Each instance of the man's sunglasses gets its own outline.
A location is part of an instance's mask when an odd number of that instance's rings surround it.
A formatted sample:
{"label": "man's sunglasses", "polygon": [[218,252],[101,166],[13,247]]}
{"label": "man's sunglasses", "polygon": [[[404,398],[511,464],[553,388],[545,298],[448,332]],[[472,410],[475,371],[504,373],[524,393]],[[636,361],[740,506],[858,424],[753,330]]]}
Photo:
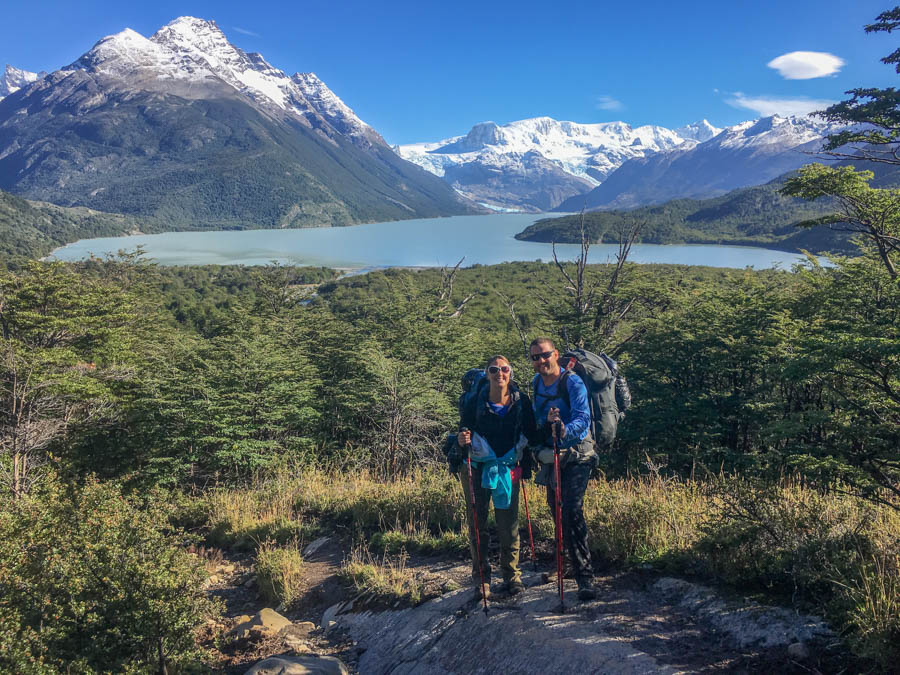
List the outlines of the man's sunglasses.
{"label": "man's sunglasses", "polygon": [[546,351],[539,353],[533,353],[530,355],[532,362],[536,362],[542,359],[548,359],[552,356],[553,352],[552,350],[550,351]]}
{"label": "man's sunglasses", "polygon": [[499,372],[503,372],[504,374],[508,374],[511,370],[510,365],[495,366],[497,365],[492,365],[488,367],[488,372],[493,375]]}

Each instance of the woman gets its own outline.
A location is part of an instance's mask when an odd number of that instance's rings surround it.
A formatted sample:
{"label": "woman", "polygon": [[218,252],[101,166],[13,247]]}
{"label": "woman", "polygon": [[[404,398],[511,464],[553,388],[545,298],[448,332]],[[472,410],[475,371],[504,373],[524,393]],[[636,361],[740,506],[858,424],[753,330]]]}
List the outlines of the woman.
{"label": "woman", "polygon": [[520,546],[518,522],[518,494],[523,472],[529,477],[531,465],[530,453],[522,453],[528,442],[536,439],[537,433],[531,401],[512,379],[513,373],[508,360],[500,354],[489,358],[484,379],[461,413],[461,430],[456,439],[459,449],[471,459],[472,479],[480,538],[481,560],[471,506],[472,500],[467,462],[463,462],[459,474],[466,500],[470,547],[473,563],[473,578],[480,600],[482,591],[481,578],[483,574],[485,598],[490,595],[490,566],[487,559],[489,537],[485,528],[490,500],[494,500],[495,516],[501,547],[500,562],[505,592],[513,596],[524,590],[518,563]]}

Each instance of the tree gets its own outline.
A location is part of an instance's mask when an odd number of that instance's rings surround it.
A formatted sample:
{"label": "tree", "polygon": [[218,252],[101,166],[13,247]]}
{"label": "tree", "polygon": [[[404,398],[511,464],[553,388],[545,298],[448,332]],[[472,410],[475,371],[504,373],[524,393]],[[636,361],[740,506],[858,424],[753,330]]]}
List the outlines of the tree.
{"label": "tree", "polygon": [[857,172],[851,167],[827,167],[821,164],[812,164],[801,168],[798,174],[788,179],[781,192],[786,195],[811,200],[826,197],[833,197],[840,208],[838,212],[797,224],[801,227],[827,225],[837,230],[859,234],[870,240],[891,277],[897,279],[900,274],[898,267],[900,252],[900,189],[875,189],[868,185],[874,174],[870,171]]}
{"label": "tree", "polygon": [[[899,146],[900,140],[900,91],[893,88],[855,88],[846,92],[851,98],[836,104],[817,114],[831,121],[871,125],[876,128],[850,129],[828,137],[824,151],[833,156],[850,159],[860,159],[891,164],[900,164]],[[882,32],[890,33],[900,27],[900,6],[879,14],[875,23],[865,26],[865,33]],[[900,74],[900,48],[880,60],[886,64],[895,64],[896,70]],[[857,144],[849,151],[841,149],[850,144]]]}
{"label": "tree", "polygon": [[16,499],[27,493],[37,476],[33,470],[43,463],[53,445],[62,439],[71,425],[100,415],[112,403],[111,383],[131,374],[122,364],[122,356],[127,353],[126,327],[133,319],[128,296],[113,286],[74,273],[60,263],[47,264],[31,262],[22,274],[7,273],[0,276],[0,446],[5,484]]}

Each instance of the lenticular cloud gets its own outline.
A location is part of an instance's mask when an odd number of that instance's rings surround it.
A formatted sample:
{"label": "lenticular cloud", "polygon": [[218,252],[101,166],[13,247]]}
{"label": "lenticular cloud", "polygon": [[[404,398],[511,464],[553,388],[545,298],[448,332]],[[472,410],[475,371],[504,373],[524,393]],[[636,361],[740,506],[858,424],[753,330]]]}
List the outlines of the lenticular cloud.
{"label": "lenticular cloud", "polygon": [[776,69],[785,79],[793,80],[810,79],[824,77],[838,72],[845,63],[844,60],[832,54],[823,52],[796,51],[778,56],[767,64],[770,68]]}

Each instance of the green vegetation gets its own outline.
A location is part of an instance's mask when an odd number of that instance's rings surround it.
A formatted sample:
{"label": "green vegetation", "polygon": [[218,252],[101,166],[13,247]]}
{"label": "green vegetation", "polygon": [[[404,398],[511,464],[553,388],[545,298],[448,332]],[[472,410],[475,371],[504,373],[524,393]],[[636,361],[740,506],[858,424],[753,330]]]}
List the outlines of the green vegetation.
{"label": "green vegetation", "polygon": [[55,673],[146,672],[195,662],[198,656],[193,637],[194,628],[219,610],[201,591],[206,576],[198,559],[184,550],[185,536],[169,527],[163,495],[123,495],[114,483],[101,484],[90,479],[83,487],[63,486],[50,477],[37,492],[13,501],[5,499],[0,510],[0,671],[23,673]]}
{"label": "green vegetation", "polygon": [[256,573],[261,593],[267,602],[277,606],[281,605],[288,608],[295,604],[299,597],[302,586],[303,560],[296,540],[289,546],[281,547],[269,542],[262,543],[259,548],[256,561]]}

